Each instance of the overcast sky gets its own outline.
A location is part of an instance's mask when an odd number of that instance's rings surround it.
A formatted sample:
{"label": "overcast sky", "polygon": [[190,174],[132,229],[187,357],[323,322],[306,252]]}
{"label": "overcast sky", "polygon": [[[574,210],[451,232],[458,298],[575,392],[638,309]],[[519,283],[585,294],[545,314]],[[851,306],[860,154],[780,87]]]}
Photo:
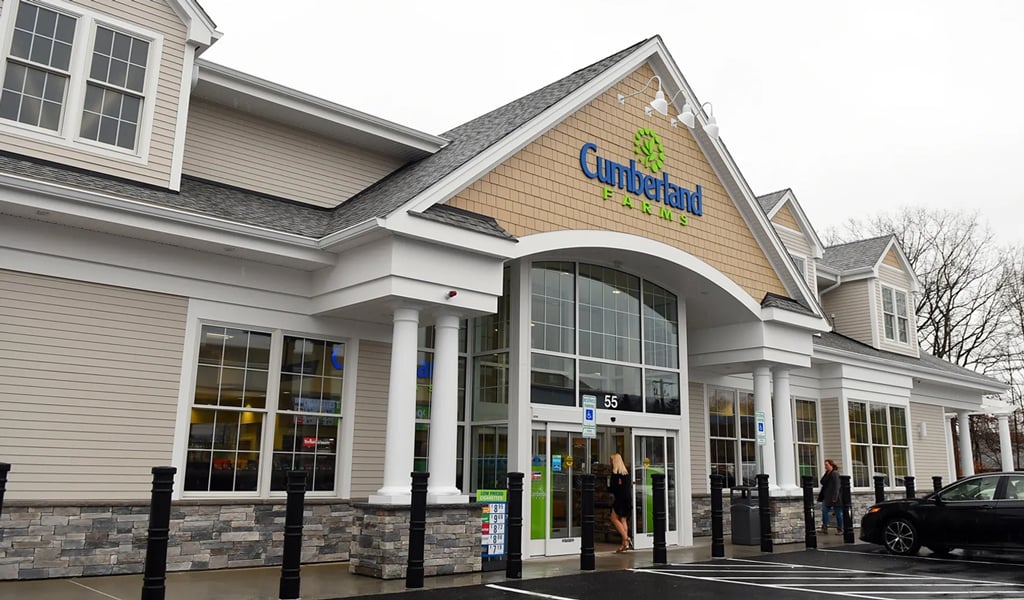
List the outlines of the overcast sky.
{"label": "overcast sky", "polygon": [[1024,3],[1012,0],[809,2],[721,1],[626,2],[550,0],[470,1],[199,0],[224,35],[203,57],[210,60],[429,133],[438,134],[649,37],[659,34],[700,101],[712,101],[723,139],[756,195],[791,187],[819,234],[848,220],[906,205],[978,212],[1003,243],[1024,244],[1024,193],[1019,178],[1024,166]]}

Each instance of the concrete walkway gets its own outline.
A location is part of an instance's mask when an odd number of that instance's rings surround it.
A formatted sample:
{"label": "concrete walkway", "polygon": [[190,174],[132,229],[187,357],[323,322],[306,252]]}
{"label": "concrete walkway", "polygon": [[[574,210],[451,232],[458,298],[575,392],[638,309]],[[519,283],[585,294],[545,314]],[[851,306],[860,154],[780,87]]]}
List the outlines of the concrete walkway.
{"label": "concrete walkway", "polygon": [[[168,600],[278,600],[281,567],[247,568],[168,573],[166,587]],[[0,581],[0,600],[138,600],[142,589],[142,574],[131,575],[19,581]],[[303,566],[301,572],[301,594],[303,600],[324,600],[365,596],[406,591],[405,580],[381,580],[349,573],[347,562]],[[581,573],[579,555],[563,557],[530,558],[523,562],[523,579],[534,579]],[[616,554],[613,545],[599,545],[596,554],[596,570],[606,571],[653,566],[653,552],[649,549]],[[448,588],[506,581],[504,570],[490,572],[425,578],[425,589]],[[695,547],[669,549],[668,562],[679,564],[708,560],[711,556],[710,537],[697,538]],[[726,557],[761,556],[760,546],[731,545],[726,543]],[[838,535],[818,536],[818,547],[842,545],[842,537]],[[779,553],[805,550],[805,544],[775,545],[774,552]]]}

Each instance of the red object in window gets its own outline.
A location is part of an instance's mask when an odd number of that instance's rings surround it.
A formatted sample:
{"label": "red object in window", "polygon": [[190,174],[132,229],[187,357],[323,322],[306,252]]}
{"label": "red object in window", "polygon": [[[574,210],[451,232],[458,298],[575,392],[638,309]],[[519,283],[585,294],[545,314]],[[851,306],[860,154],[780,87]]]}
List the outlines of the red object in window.
{"label": "red object in window", "polygon": [[316,448],[318,439],[315,437],[303,437],[303,448]]}

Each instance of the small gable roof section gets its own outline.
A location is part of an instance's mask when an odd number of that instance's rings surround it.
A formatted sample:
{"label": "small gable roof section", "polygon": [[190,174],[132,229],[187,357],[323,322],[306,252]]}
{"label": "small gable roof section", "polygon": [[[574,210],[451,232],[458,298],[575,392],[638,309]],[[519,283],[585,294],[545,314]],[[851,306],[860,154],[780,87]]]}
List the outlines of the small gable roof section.
{"label": "small gable roof section", "polygon": [[791,189],[788,188],[757,197],[757,201],[769,219],[774,224],[793,229],[804,236],[811,250],[811,256],[817,260],[823,257],[824,247],[817,234]]}
{"label": "small gable roof section", "polygon": [[820,267],[840,275],[847,281],[879,276],[880,267],[884,262],[891,265],[893,256],[910,282],[911,291],[916,292],[920,290],[920,282],[907,257],[900,247],[894,235],[890,234],[873,238],[846,243],[826,248]]}

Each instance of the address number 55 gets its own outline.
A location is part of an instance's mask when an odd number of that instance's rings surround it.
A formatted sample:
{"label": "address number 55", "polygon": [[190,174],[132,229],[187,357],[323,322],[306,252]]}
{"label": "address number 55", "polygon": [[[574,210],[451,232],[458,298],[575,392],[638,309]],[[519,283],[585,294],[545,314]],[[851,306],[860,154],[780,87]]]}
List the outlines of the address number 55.
{"label": "address number 55", "polygon": [[618,399],[617,395],[604,395],[604,407],[613,409],[618,407]]}

